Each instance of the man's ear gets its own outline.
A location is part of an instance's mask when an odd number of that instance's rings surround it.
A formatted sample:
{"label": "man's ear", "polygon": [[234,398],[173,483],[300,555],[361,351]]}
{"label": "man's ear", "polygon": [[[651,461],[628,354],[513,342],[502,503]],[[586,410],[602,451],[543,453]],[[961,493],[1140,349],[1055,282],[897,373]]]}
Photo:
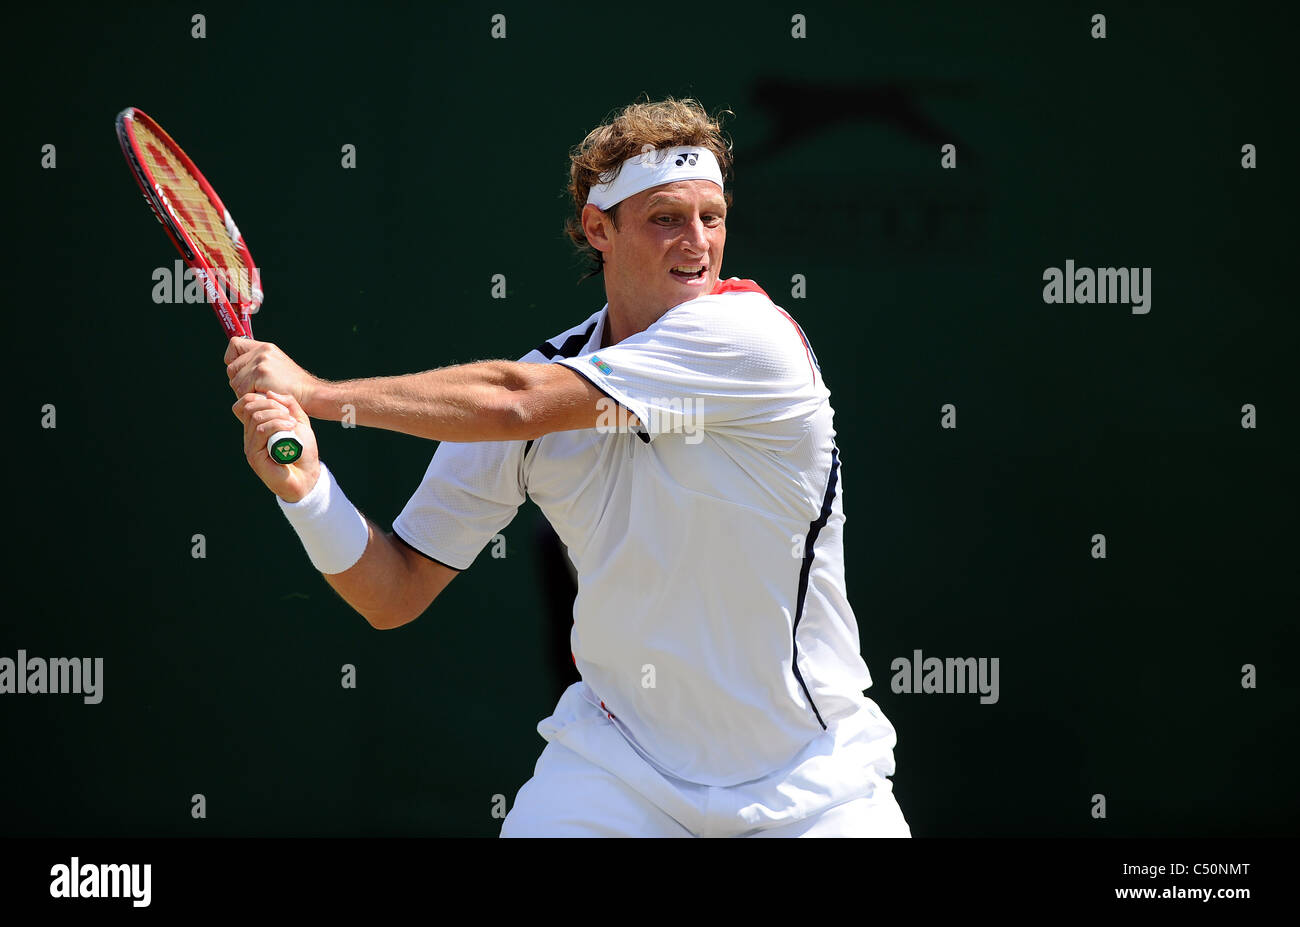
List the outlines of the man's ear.
{"label": "man's ear", "polygon": [[592,204],[588,204],[584,206],[581,218],[582,227],[588,243],[599,252],[606,255],[612,249],[610,234],[613,228],[613,224],[608,215]]}

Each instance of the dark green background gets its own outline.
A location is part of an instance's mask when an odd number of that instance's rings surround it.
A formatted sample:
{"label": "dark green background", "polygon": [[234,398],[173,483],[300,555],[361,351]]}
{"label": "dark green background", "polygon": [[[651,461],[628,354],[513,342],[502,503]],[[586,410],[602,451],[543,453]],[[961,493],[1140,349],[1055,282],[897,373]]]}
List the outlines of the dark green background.
{"label": "dark green background", "polygon": [[[807,330],[833,394],[846,489],[848,582],[877,699],[899,730],[895,791],[916,835],[1294,835],[1300,806],[1296,793],[1294,136],[1291,30],[1240,4],[1185,11],[1107,5],[1109,38],[1089,38],[1091,5],[1009,8],[803,4],[462,4],[140,5],[121,11],[52,3],[10,17],[9,243],[9,584],[0,655],[103,656],[104,703],[50,695],[0,698],[4,751],[0,832],[12,835],[495,835],[492,795],[514,796],[544,745],[534,728],[555,702],[537,597],[531,504],[507,530],[507,559],[483,556],[412,626],[376,633],[315,574],[273,500],[245,465],[221,360],[224,344],[206,306],[153,305],[151,271],[175,256],[128,175],[111,128],[117,111],[134,104],[157,118],[206,172],[239,222],[263,271],[267,299],[256,330],[325,378],[407,372],[486,357],[518,357],[604,303],[561,234],[568,149],[609,112],[643,93],[698,96],[708,108],[730,107],[738,160],[724,274],[756,278]],[[387,526],[419,482],[433,447],[413,438],[320,424],[321,452],[360,508]],[[1152,266],[1151,314],[1108,305],[1044,305],[1042,271],[1072,258],[1081,266]],[[999,657],[1001,699],[892,693],[890,661],[918,647],[928,655]],[[939,169],[939,144],[958,144],[958,170]],[[942,404],[957,405],[959,429],[939,429]],[[1259,407],[1258,430],[1238,427],[1245,402]],[[790,38],[791,13],[808,16],[808,39]],[[1089,557],[1093,533],[1107,534],[1109,559]],[[1259,688],[1241,689],[1241,664],[1258,666]],[[1259,147],[1258,170],[1239,167],[1245,142]],[[39,428],[42,404],[57,405],[58,429]],[[207,796],[208,819],[190,819],[191,794]],[[207,39],[190,38],[191,13],[207,15]],[[508,38],[489,38],[494,12],[507,14]],[[357,145],[357,169],[340,169],[340,146]],[[357,666],[358,689],[340,688],[341,664]],[[489,298],[495,273],[507,275],[508,299]],[[1107,796],[1107,820],[1090,817],[1092,794]],[[57,145],[57,169],[39,167],[44,143]],[[807,276],[807,299],[789,298],[794,273]],[[207,559],[191,559],[192,534],[207,536]]]}

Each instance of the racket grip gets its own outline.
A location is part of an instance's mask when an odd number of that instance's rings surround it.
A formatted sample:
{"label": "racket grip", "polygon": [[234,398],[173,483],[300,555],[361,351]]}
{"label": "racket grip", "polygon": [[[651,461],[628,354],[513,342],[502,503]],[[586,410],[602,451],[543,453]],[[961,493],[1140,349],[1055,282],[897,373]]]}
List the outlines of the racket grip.
{"label": "racket grip", "polygon": [[303,444],[292,431],[278,431],[270,436],[267,442],[268,455],[273,462],[282,465],[287,465],[295,462],[301,457],[303,450]]}

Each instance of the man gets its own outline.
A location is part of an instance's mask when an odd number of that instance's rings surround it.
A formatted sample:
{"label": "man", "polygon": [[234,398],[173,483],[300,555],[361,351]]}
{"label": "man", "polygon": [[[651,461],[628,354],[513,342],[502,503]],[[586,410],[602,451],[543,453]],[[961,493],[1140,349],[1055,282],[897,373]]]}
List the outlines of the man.
{"label": "man", "polygon": [[[531,496],[553,525],[579,574],[571,645],[582,681],[571,686],[537,730],[549,742],[503,823],[502,836],[688,836],[911,835],[892,794],[894,729],[863,691],[870,684],[843,578],[841,476],[827,389],[803,330],[752,281],[721,278],[731,154],[718,122],[692,100],[632,104],[571,152],[572,237],[591,254],[605,282],[607,306],[516,362],[488,361],[397,377],[330,383],[307,374],[273,345],[236,338],[225,356],[250,464],[273,492],[326,580],[376,628],[393,628],[418,617]],[[441,441],[421,484],[387,534],[355,510],[318,456],[308,417],[339,421],[344,403],[353,405],[357,422]],[[269,460],[264,446],[270,433],[295,428],[306,447],[298,463],[282,468]]]}

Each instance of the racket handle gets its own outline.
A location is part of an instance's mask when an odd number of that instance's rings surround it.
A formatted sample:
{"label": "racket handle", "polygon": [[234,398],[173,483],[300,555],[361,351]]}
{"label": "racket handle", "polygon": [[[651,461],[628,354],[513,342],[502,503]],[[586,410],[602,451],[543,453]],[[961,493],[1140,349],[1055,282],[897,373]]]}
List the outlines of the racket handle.
{"label": "racket handle", "polygon": [[295,462],[301,457],[303,450],[303,444],[292,431],[280,431],[271,435],[267,442],[267,450],[271,460],[275,463],[282,465],[287,465]]}

